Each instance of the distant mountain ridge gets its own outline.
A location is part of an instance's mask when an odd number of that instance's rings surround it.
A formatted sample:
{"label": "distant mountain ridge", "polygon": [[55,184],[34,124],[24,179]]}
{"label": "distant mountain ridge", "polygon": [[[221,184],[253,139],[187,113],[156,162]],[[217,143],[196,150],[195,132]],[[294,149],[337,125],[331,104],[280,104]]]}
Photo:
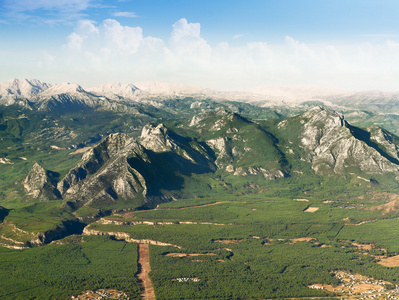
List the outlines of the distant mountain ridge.
{"label": "distant mountain ridge", "polygon": [[116,207],[153,207],[158,203],[165,201],[183,189],[187,179],[196,174],[198,182],[206,181],[215,174],[237,177],[259,177],[265,180],[277,180],[292,176],[296,172],[301,173],[302,169],[295,169],[296,161],[307,162],[316,174],[331,176],[346,176],[351,173],[370,178],[376,175],[391,174],[399,180],[399,138],[385,130],[375,126],[363,129],[350,125],[341,114],[323,107],[314,107],[303,114],[279,121],[267,129],[262,125],[249,121],[238,114],[219,109],[197,115],[185,124],[183,136],[162,124],[148,124],[143,127],[141,136],[135,139],[124,133],[111,134],[104,139],[83,155],[81,161],[56,183],[54,177],[49,177],[50,173],[36,163],[23,183],[28,196],[44,201],[51,199],[51,190],[53,199],[62,198],[66,206],[74,210],[85,205],[101,209]]}
{"label": "distant mountain ridge", "polygon": [[39,80],[13,79],[0,84],[0,104],[5,105],[17,104],[27,106],[23,100],[36,103],[61,95],[65,95],[77,97],[85,97],[89,95],[95,99],[103,99],[131,102],[140,102],[152,97],[187,97],[194,96],[200,98],[208,98],[246,102],[260,106],[296,106],[302,103],[312,101],[319,101],[327,105],[341,105],[361,107],[369,105],[386,105],[398,102],[399,98],[399,92],[367,91],[358,92],[347,90],[316,87],[279,87],[265,86],[247,90],[225,91],[165,82],[152,82],[124,83],[112,82],[84,88],[76,84],[67,83],[55,84],[45,83]]}

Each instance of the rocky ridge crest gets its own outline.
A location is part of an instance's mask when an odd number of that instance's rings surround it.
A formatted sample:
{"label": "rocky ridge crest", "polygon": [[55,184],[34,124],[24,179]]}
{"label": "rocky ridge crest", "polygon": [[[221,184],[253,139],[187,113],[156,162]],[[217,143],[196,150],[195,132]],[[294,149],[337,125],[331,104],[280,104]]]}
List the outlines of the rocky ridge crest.
{"label": "rocky ridge crest", "polygon": [[297,126],[298,137],[296,141],[301,149],[301,158],[311,163],[316,173],[323,174],[342,174],[346,171],[352,169],[356,169],[368,174],[380,174],[388,172],[399,173],[399,163],[397,153],[398,145],[393,143],[392,138],[393,135],[379,130],[373,130],[367,131],[350,125],[344,118],[344,116],[332,110],[321,107],[316,107],[287,122],[287,120],[281,121],[278,126],[280,130],[289,130],[289,126]]}

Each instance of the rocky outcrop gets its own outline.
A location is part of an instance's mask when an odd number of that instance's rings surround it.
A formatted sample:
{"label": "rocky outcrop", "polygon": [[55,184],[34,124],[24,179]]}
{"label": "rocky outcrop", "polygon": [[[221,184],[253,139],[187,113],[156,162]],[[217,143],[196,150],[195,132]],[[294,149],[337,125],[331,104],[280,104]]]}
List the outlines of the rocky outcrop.
{"label": "rocky outcrop", "polygon": [[366,131],[370,133],[370,140],[378,144],[388,155],[397,160],[399,160],[399,138],[386,130],[381,128],[377,126],[371,126],[367,128],[366,127]]}
{"label": "rocky outcrop", "polygon": [[[142,206],[151,208],[171,197],[163,195],[162,190],[169,189],[180,189],[183,180],[180,174],[188,175],[192,172],[210,172],[212,166],[205,146],[190,139],[182,137],[167,129],[163,124],[156,126],[148,125],[144,127],[141,139],[141,144],[131,137],[122,133],[111,134],[84,154],[80,162],[65,175],[57,184],[57,190],[64,201],[64,207],[74,210],[84,205],[107,209],[114,207],[136,208]],[[28,186],[29,192],[42,193],[45,178],[40,183],[34,184],[35,190]],[[43,178],[45,172],[35,168],[38,177]]]}
{"label": "rocky outcrop", "polygon": [[35,198],[41,201],[45,201],[52,200],[60,198],[60,194],[56,187],[56,178],[58,174],[53,172],[47,171],[41,166],[37,163],[35,163],[25,179],[23,183],[24,188],[28,196]]}
{"label": "rocky outcrop", "polygon": [[55,240],[61,239],[69,235],[74,234],[82,234],[85,224],[75,220],[68,220],[64,221],[61,221],[58,225],[51,229],[42,232],[26,231],[17,227],[16,225],[11,222],[6,221],[0,224],[0,245],[8,248],[17,249],[24,249],[28,248],[32,246],[41,246],[49,243]]}
{"label": "rocky outcrop", "polygon": [[239,176],[262,175],[265,179],[270,180],[275,180],[281,178],[287,177],[288,175],[284,172],[280,170],[276,169],[272,170],[267,170],[261,167],[251,167],[247,168],[239,167],[234,172],[234,176]]}
{"label": "rocky outcrop", "polygon": [[[344,173],[348,168],[353,168],[369,174],[380,174],[388,172],[399,172],[399,162],[397,158],[397,150],[396,146],[389,142],[388,136],[381,133],[374,135],[374,142],[370,137],[370,133],[350,125],[345,121],[343,116],[331,110],[320,107],[316,107],[301,115],[299,119],[302,130],[300,134],[300,145],[305,151],[304,158],[312,163],[312,167],[318,174],[327,174],[331,173],[340,174]],[[389,149],[389,151],[384,151],[380,145],[385,144],[384,149]]]}
{"label": "rocky outcrop", "polygon": [[148,124],[143,127],[140,140],[140,144],[144,146],[146,149],[151,150],[155,152],[161,152],[175,150],[179,148],[178,146],[169,136],[167,128],[162,124],[156,126],[150,125],[152,124]]}
{"label": "rocky outcrop", "polygon": [[29,99],[37,95],[42,92],[51,87],[51,84],[47,84],[39,80],[17,79],[14,79],[1,83],[0,84],[0,104],[5,105],[12,105],[14,104],[26,107],[29,107]]}
{"label": "rocky outcrop", "polygon": [[218,108],[213,111],[204,112],[197,115],[193,116],[189,125],[191,127],[208,127],[207,124],[206,120],[211,118],[215,118],[219,119],[229,114],[225,109],[221,108]]}
{"label": "rocky outcrop", "polygon": [[[321,107],[316,107],[301,115],[278,122],[273,135],[261,126],[233,113],[228,113],[221,109],[200,116],[190,127],[181,130],[195,130],[195,135],[186,134],[180,135],[161,124],[144,126],[140,138],[136,140],[125,134],[119,133],[110,135],[82,156],[82,160],[60,180],[55,189],[54,181],[44,169],[38,165],[34,166],[24,182],[25,189],[30,196],[45,200],[51,199],[59,190],[59,196],[63,198],[66,206],[74,210],[84,205],[105,209],[111,209],[116,207],[131,208],[149,208],[169,199],[174,192],[184,188],[185,176],[223,170],[235,176],[261,176],[266,180],[275,180],[289,176],[291,171],[286,155],[293,159],[298,159],[308,161],[317,174],[343,174],[349,170],[360,173],[379,174],[390,172],[399,173],[399,139],[388,132],[377,128],[370,128],[366,131],[348,124],[340,113]],[[198,136],[204,124],[211,130]],[[280,147],[285,147],[286,153],[281,152]],[[283,136],[284,142],[279,141],[279,135]]]}
{"label": "rocky outcrop", "polygon": [[116,239],[117,240],[121,240],[132,243],[145,244],[150,244],[160,246],[168,246],[175,247],[179,249],[182,249],[182,247],[168,243],[161,242],[148,239],[135,239],[130,237],[130,235],[124,232],[113,232],[101,231],[90,229],[86,227],[83,232],[84,235],[107,235]]}
{"label": "rocky outcrop", "polygon": [[177,134],[173,131],[169,130],[162,124],[155,126],[147,123],[143,128],[139,142],[144,148],[160,155],[155,156],[163,156],[166,161],[161,164],[170,164],[171,170],[181,173],[194,172],[201,172],[210,171],[214,168],[206,143],[200,143],[190,138],[186,138]]}
{"label": "rocky outcrop", "polygon": [[110,219],[103,219],[103,218],[95,222],[98,224],[111,225],[127,225],[131,226],[140,225],[148,225],[152,226],[157,225],[177,225],[181,224],[190,225],[196,225],[200,224],[204,225],[208,225],[225,226],[226,224],[219,223],[203,222],[180,221],[169,222],[155,221],[118,221]]}
{"label": "rocky outcrop", "polygon": [[191,119],[190,127],[200,128],[199,131],[203,132],[206,127],[209,131],[204,134],[206,145],[213,150],[215,159],[214,162],[218,169],[222,169],[236,176],[242,176],[261,175],[267,180],[272,180],[284,177],[288,175],[281,163],[285,161],[284,155],[278,148],[271,134],[263,129],[257,124],[246,119],[235,113],[230,113],[221,108],[211,112],[202,113]]}
{"label": "rocky outcrop", "polygon": [[219,168],[223,168],[224,166],[232,164],[233,160],[233,154],[230,146],[228,142],[228,138],[226,137],[217,137],[219,138],[211,139],[206,141],[207,145],[211,147],[215,152],[217,157],[215,161],[216,166]]}
{"label": "rocky outcrop", "polygon": [[70,170],[66,176],[59,182],[58,187],[64,199],[77,206],[86,205],[100,206],[109,204],[120,200],[133,202],[138,199],[140,203],[144,201],[147,189],[145,179],[128,161],[134,158],[144,161],[148,160],[142,146],[137,143],[134,139],[125,134],[112,134],[83,155],[81,162],[77,166]]}

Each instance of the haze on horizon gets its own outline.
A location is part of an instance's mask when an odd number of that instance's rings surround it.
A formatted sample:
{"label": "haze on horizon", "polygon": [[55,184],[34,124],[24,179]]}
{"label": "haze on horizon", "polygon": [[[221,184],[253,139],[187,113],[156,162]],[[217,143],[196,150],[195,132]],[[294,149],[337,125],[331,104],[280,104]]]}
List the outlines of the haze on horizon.
{"label": "haze on horizon", "polygon": [[240,90],[263,86],[315,86],[359,90],[372,90],[399,91],[399,2],[391,0],[372,1],[368,0],[338,1],[293,0],[204,1],[120,0],[57,0],[2,0],[0,6],[0,59],[1,65],[0,82],[15,78],[36,78],[50,83],[70,82],[88,86],[108,82],[163,81],[228,90]]}

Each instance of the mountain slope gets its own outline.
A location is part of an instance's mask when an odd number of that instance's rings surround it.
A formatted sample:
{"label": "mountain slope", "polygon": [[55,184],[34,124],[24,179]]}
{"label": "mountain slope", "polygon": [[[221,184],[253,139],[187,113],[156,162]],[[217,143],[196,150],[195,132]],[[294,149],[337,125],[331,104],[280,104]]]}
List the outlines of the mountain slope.
{"label": "mountain slope", "polygon": [[223,169],[237,176],[256,175],[262,174],[267,179],[281,178],[286,176],[286,162],[284,154],[279,150],[276,144],[276,138],[270,133],[262,129],[256,124],[246,119],[235,113],[231,113],[221,108],[212,112],[206,113],[202,113],[193,117],[189,125],[192,130],[196,130],[202,134],[201,139],[214,151],[216,158],[215,163],[219,169]]}
{"label": "mountain slope", "polygon": [[[303,159],[311,163],[314,170],[320,174],[341,174],[351,171],[360,171],[369,174],[382,174],[388,172],[398,173],[399,169],[399,162],[396,155],[391,151],[397,147],[392,140],[397,140],[394,135],[385,131],[385,135],[378,131],[373,131],[373,135],[369,132],[353,126],[346,122],[343,116],[331,110],[320,107],[316,107],[297,117],[281,121],[277,125],[278,134],[285,138],[285,142],[288,146],[293,154],[297,154],[298,159]],[[383,151],[390,148],[389,152]]]}
{"label": "mountain slope", "polygon": [[5,82],[0,83],[0,105],[9,105],[16,104],[22,106],[29,107],[28,101],[30,98],[35,96],[53,86],[36,79],[31,80],[25,79],[13,79]]}
{"label": "mountain slope", "polygon": [[[128,158],[133,156],[145,159],[145,155],[141,146],[136,143],[133,139],[124,134],[112,134],[98,144],[83,156],[81,161],[76,167],[72,168],[64,178],[59,182],[57,187],[65,201],[74,208],[84,205],[90,205],[96,207],[106,207],[117,201],[121,202],[128,202],[132,206],[138,206],[142,205],[146,192],[145,182],[141,175],[128,164]],[[119,203],[122,207],[123,203]]]}
{"label": "mountain slope", "polygon": [[111,99],[119,100],[121,99],[137,101],[143,93],[139,88],[132,84],[114,83],[107,83],[87,88],[85,89],[89,92],[100,96],[104,96]]}

